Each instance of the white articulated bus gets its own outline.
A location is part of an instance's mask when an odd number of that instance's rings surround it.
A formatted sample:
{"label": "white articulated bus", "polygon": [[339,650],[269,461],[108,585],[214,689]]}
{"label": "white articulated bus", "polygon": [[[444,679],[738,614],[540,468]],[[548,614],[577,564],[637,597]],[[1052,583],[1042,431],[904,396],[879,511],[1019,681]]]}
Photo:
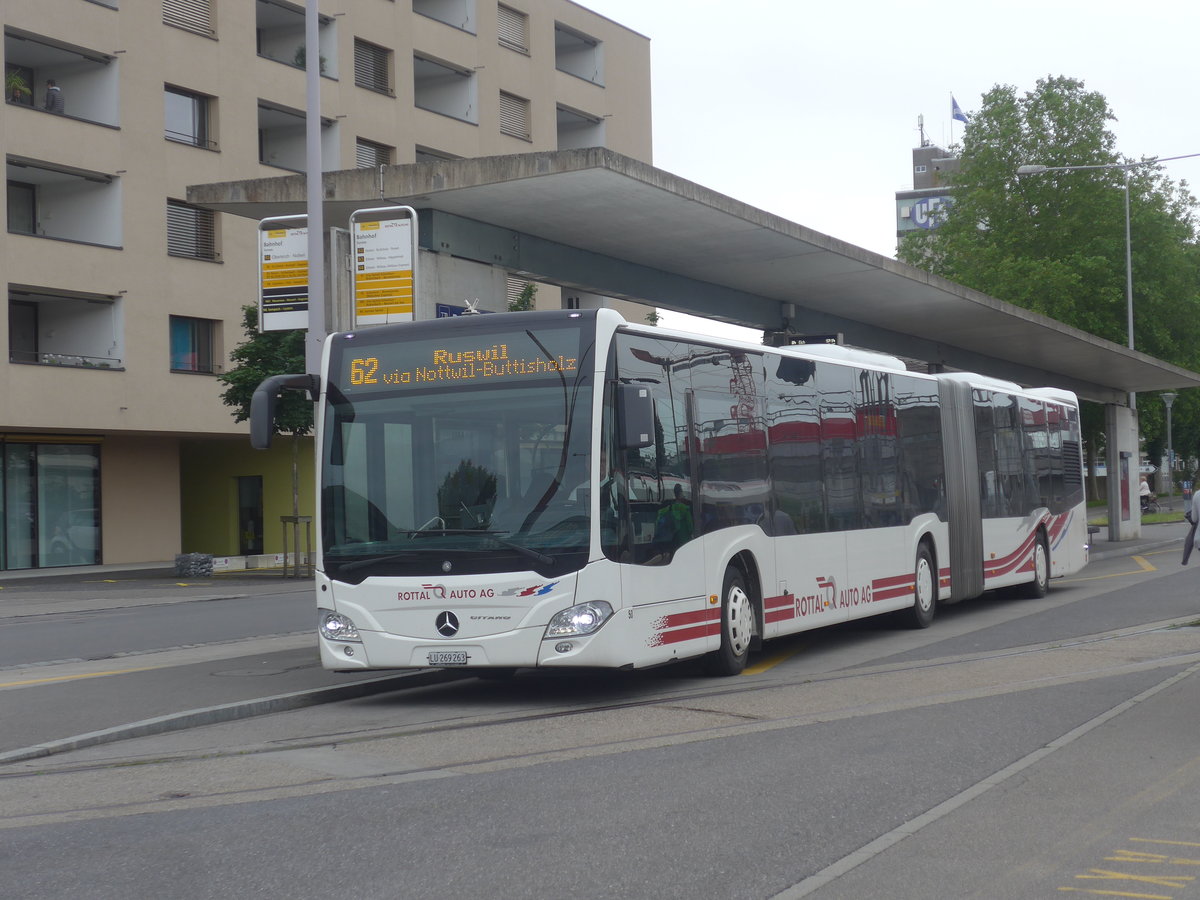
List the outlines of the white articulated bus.
{"label": "white articulated bus", "polygon": [[321,662],[333,671],[419,667],[646,667],[704,655],[713,673],[736,674],[761,640],[889,611],[928,627],[938,607],[1008,585],[1040,597],[1054,577],[1077,571],[1088,561],[1078,406],[1073,394],[964,374],[916,375],[893,357],[835,346],[770,348],[631,325],[610,309],[466,316],[330,335],[321,376],[276,376],[260,386],[251,420],[254,443],[268,444],[275,399],[284,387],[308,389],[317,401],[318,471],[316,589]]}

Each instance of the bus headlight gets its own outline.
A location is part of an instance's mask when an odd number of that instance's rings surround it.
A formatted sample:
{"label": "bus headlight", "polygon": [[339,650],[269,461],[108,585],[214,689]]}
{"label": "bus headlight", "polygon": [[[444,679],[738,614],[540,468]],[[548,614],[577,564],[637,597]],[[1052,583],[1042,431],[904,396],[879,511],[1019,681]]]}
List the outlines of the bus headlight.
{"label": "bus headlight", "polygon": [[361,642],[361,638],[352,620],[341,614],[327,610],[319,610],[319,633],[328,640],[340,642]]}
{"label": "bus headlight", "polygon": [[572,636],[586,635],[594,633],[614,614],[610,603],[601,600],[580,604],[559,612],[552,617],[545,632],[544,639]]}

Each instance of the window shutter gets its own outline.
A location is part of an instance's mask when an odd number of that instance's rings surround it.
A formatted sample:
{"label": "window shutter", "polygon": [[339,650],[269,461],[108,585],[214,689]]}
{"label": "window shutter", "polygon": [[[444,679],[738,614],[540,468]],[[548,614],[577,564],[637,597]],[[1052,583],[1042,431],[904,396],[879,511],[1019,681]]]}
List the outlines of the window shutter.
{"label": "window shutter", "polygon": [[211,0],[163,0],[163,19],[164,23],[211,35],[215,33],[212,24]]}
{"label": "window shutter", "polygon": [[528,16],[524,13],[503,5],[498,5],[498,31],[499,43],[503,46],[522,52],[528,52]]}
{"label": "window shutter", "polygon": [[391,163],[391,147],[360,138],[356,144],[356,164],[358,168],[377,168],[381,165],[387,165]]}
{"label": "window shutter", "polygon": [[391,52],[387,49],[356,39],[354,49],[355,85],[384,93],[390,93],[391,87],[389,75]]}
{"label": "window shutter", "polygon": [[502,133],[526,140],[531,140],[530,117],[530,108],[528,100],[501,91],[499,98],[499,110]]}
{"label": "window shutter", "polygon": [[213,260],[217,258],[215,243],[215,212],[168,200],[167,211],[168,250],[169,255]]}

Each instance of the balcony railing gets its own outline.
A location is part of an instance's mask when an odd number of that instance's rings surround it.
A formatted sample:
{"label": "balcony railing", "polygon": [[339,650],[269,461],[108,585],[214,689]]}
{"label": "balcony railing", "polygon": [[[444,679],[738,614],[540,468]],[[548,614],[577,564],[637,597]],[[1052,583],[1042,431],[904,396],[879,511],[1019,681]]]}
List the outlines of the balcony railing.
{"label": "balcony railing", "polygon": [[33,351],[11,350],[10,355],[10,362],[17,363],[40,365],[51,365],[82,368],[109,369],[123,370],[123,359],[108,357],[97,357],[78,354],[54,353]]}

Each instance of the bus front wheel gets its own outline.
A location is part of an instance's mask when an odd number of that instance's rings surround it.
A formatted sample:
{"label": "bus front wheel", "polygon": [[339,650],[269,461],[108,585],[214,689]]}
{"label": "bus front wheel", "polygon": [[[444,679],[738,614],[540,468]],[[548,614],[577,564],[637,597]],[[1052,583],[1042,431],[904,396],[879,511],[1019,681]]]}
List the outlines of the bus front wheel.
{"label": "bus front wheel", "polygon": [[914,602],[907,615],[908,624],[914,628],[926,628],[932,623],[935,616],[937,604],[937,578],[931,553],[927,544],[921,544],[917,552],[914,573]]}
{"label": "bus front wheel", "polygon": [[1046,596],[1049,588],[1049,553],[1044,533],[1039,532],[1034,544],[1033,567],[1034,577],[1032,581],[1024,584],[1021,591],[1022,596],[1031,599],[1038,599]]}
{"label": "bus front wheel", "polygon": [[741,571],[731,566],[726,571],[723,583],[721,621],[721,643],[719,649],[710,654],[706,662],[706,670],[713,675],[728,676],[740,674],[745,667],[752,642],[757,632],[757,619],[753,601]]}

